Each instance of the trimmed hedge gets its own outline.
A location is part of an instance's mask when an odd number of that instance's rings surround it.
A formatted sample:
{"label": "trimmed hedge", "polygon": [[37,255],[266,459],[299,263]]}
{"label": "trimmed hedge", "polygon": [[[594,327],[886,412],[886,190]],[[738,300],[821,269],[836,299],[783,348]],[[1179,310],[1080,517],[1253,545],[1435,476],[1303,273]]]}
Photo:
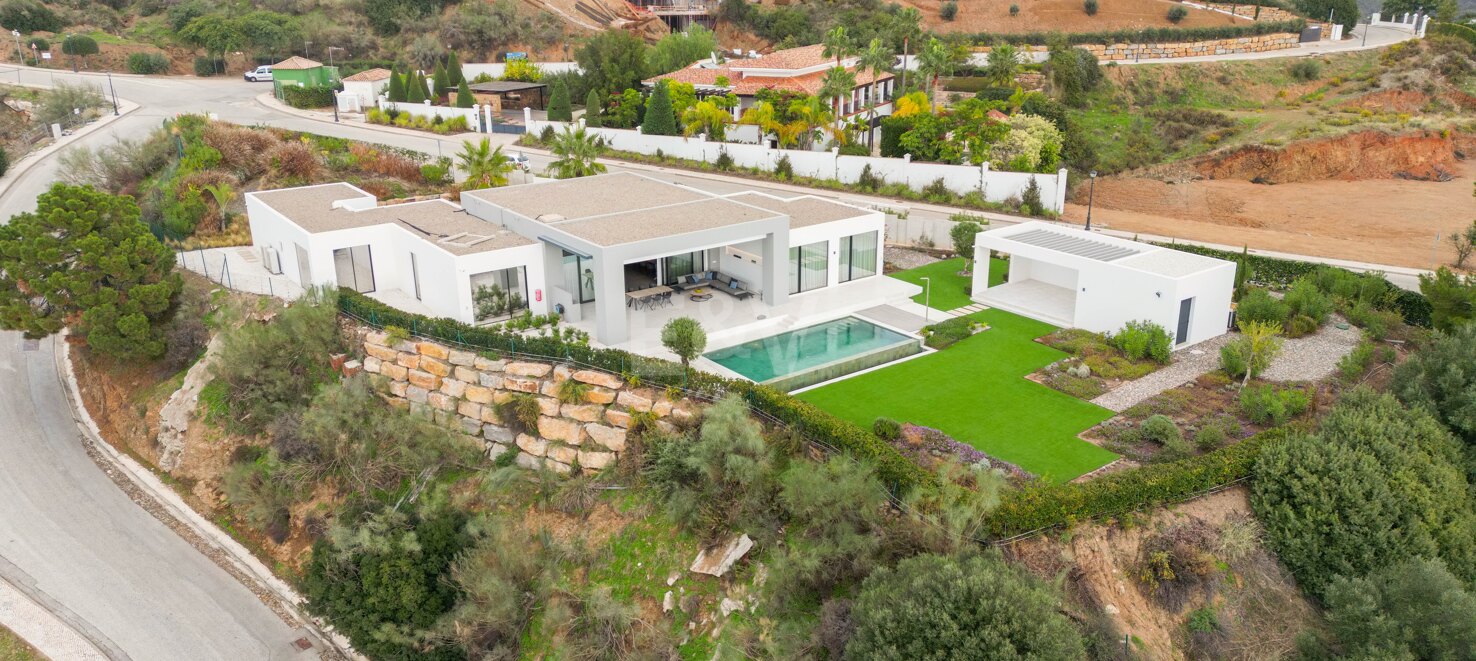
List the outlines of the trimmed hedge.
{"label": "trimmed hedge", "polygon": [[[1290,286],[1294,281],[1323,267],[1334,268],[1324,264],[1276,258],[1250,254],[1245,256],[1252,267],[1255,281],[1260,284],[1278,287]],[[1393,302],[1394,309],[1401,313],[1408,324],[1427,328],[1431,326],[1432,307],[1427,298],[1420,293],[1395,287],[1396,297]],[[1239,252],[1222,250],[1190,244],[1168,243],[1159,243],[1155,245],[1236,262],[1244,256]]]}
{"label": "trimmed hedge", "polygon": [[778,420],[810,439],[844,451],[872,465],[881,479],[896,493],[903,493],[914,487],[935,483],[935,477],[869,431],[777,390],[742,380],[733,380],[693,370],[685,370],[680,364],[613,349],[601,349],[567,344],[553,337],[525,336],[491,327],[476,327],[448,318],[433,319],[399,310],[348,289],[341,289],[337,300],[341,312],[379,328],[392,325],[407,329],[413,335],[446,341],[501,354],[515,353],[555,360],[573,361],[638,380],[642,386],[677,387],[715,398],[724,393],[736,393],[742,396],[755,411]]}
{"label": "trimmed hedge", "polygon": [[1176,462],[1150,465],[1081,482],[1056,485],[1035,485],[1002,494],[1000,504],[986,519],[987,528],[992,538],[1001,539],[1052,527],[1118,515],[1183,500],[1207,490],[1226,485],[1249,476],[1262,447],[1285,438],[1285,429],[1272,429],[1253,436],[1231,446]]}
{"label": "trimmed hedge", "polygon": [[1093,44],[1115,44],[1189,42],[1248,37],[1279,33],[1300,33],[1307,21],[1300,19],[1287,21],[1263,22],[1232,26],[1186,28],[1170,27],[1135,30],[1129,29],[1110,31],[1060,34],[1051,32],[1011,33],[976,33],[968,36],[973,43],[981,45],[990,45],[1002,42],[1019,45],[1046,45],[1055,37],[1064,37],[1070,45]]}
{"label": "trimmed hedge", "polygon": [[146,75],[168,73],[170,66],[169,60],[161,53],[144,53],[129,54],[126,63],[130,73]]}
{"label": "trimmed hedge", "polygon": [[1437,22],[1428,29],[1427,34],[1434,35],[1452,37],[1466,41],[1476,47],[1476,30],[1466,25],[1450,23]]}
{"label": "trimmed hedge", "polygon": [[284,102],[290,106],[301,109],[312,109],[333,106],[335,88],[328,86],[309,86],[305,87],[293,85],[284,85],[283,90]]}

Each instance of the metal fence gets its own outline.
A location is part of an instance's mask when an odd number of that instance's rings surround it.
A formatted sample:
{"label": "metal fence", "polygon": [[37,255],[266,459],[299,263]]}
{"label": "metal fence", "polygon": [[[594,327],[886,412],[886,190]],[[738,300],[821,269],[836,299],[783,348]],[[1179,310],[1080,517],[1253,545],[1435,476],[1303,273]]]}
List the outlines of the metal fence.
{"label": "metal fence", "polygon": [[285,276],[272,274],[245,255],[252,250],[248,248],[217,248],[175,252],[177,267],[202,275],[213,282],[232,290],[293,300],[305,293],[302,287]]}

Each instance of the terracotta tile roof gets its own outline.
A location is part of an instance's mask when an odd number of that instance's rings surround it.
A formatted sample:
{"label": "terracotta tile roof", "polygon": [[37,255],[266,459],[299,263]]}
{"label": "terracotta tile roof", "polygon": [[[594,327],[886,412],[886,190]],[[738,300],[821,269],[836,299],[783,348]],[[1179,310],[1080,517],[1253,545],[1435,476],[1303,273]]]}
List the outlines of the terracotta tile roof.
{"label": "terracotta tile roof", "polygon": [[740,76],[725,66],[713,68],[702,68],[690,67],[646,79],[644,82],[652,84],[663,79],[695,85],[714,85],[718,76],[727,76],[730,80],[730,84]]}
{"label": "terracotta tile roof", "polygon": [[273,70],[301,70],[322,67],[322,63],[298,56],[294,56],[273,65]]}
{"label": "terracotta tile roof", "polygon": [[831,60],[822,55],[825,46],[819,44],[809,46],[780,50],[755,59],[741,60],[731,63],[735,68],[750,69],[802,69],[822,64]]}
{"label": "terracotta tile roof", "polygon": [[[644,82],[651,83],[664,79],[696,85],[714,86],[718,76],[728,76],[734,94],[750,97],[762,89],[784,90],[814,94],[820,90],[825,71],[817,72],[800,76],[782,77],[748,76],[724,66],[713,68],[687,68],[648,79]],[[858,70],[855,66],[847,69],[855,73],[858,87],[869,85],[875,80],[884,81],[894,77],[889,72],[875,78],[869,70]]]}
{"label": "terracotta tile roof", "polygon": [[348,82],[374,81],[385,80],[392,76],[389,70],[381,68],[374,68],[343,78],[343,81]]}

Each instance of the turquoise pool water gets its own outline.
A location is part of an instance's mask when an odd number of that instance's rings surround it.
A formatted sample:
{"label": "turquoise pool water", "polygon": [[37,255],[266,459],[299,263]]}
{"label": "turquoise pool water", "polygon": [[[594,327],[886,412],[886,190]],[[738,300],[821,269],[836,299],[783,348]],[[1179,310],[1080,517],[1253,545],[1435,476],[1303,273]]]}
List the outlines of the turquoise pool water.
{"label": "turquoise pool water", "polygon": [[[918,346],[916,339],[856,317],[846,317],[835,320],[766,337],[704,354],[710,360],[755,382],[764,383],[780,380],[788,381],[788,377],[895,346]],[[854,371],[875,365],[863,365],[849,371]],[[826,378],[834,378],[842,374],[830,374]],[[789,384],[791,388],[804,386]]]}

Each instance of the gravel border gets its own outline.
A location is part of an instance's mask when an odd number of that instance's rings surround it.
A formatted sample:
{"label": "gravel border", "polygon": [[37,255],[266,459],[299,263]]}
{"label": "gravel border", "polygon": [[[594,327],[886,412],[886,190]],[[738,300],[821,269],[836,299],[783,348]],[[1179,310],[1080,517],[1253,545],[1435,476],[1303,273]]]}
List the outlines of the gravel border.
{"label": "gravel border", "polygon": [[[1298,338],[1284,340],[1282,349],[1270,366],[1260,377],[1266,380],[1279,382],[1318,381],[1337,372],[1339,361],[1356,347],[1362,339],[1362,330],[1349,324],[1341,316],[1333,315],[1329,321],[1316,333]],[[1347,329],[1337,328],[1338,324],[1348,325]]]}
{"label": "gravel border", "polygon": [[1236,336],[1230,332],[1173,353],[1172,364],[1136,380],[1124,383],[1091,401],[1099,406],[1119,413],[1166,390],[1175,388],[1219,367],[1219,349]]}

